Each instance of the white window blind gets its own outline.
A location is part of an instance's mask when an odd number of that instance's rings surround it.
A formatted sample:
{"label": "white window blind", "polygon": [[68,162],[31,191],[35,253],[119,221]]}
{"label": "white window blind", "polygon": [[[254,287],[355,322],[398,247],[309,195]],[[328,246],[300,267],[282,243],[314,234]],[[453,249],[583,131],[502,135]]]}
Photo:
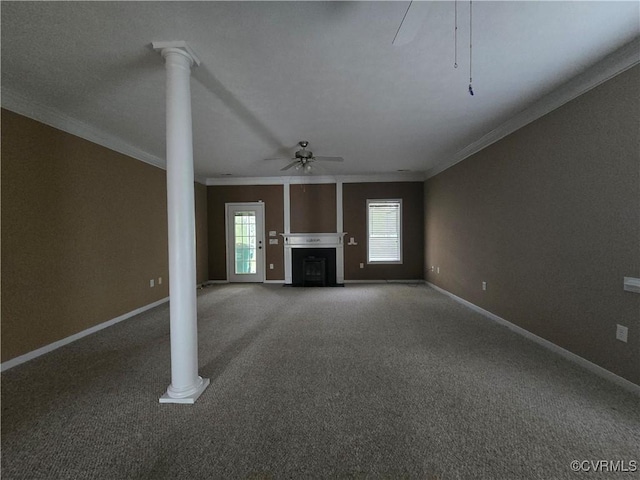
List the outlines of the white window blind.
{"label": "white window blind", "polygon": [[367,200],[368,218],[368,262],[371,263],[379,262],[384,263],[397,263],[401,262],[401,200]]}

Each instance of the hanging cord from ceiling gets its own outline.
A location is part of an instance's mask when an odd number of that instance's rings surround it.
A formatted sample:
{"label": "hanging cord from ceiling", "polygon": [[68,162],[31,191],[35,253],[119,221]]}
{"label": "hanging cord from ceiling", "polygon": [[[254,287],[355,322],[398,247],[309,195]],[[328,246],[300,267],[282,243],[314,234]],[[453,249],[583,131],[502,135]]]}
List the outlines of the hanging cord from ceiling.
{"label": "hanging cord from ceiling", "polygon": [[470,80],[468,89],[471,96],[474,96],[474,93],[472,85],[472,38],[473,40],[472,33],[472,28],[473,6],[473,0],[470,0],[470,41],[469,64],[469,68]]}
{"label": "hanging cord from ceiling", "polygon": [[454,68],[458,69],[457,58],[457,35],[458,27],[457,22],[458,18],[457,9],[457,0],[454,0],[454,54]]}
{"label": "hanging cord from ceiling", "polygon": [[[473,32],[472,28],[473,20],[473,0],[469,0],[469,8],[470,10],[469,17],[469,82],[468,91],[471,96],[474,96],[472,75],[473,53]],[[454,68],[458,69],[457,56],[457,50],[458,14],[457,6],[458,0],[454,0]]]}

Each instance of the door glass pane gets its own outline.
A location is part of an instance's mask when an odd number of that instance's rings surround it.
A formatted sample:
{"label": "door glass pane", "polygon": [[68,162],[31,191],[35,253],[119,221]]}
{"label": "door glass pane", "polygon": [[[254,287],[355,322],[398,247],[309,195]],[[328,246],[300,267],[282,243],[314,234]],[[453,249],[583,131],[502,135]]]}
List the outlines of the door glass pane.
{"label": "door glass pane", "polygon": [[234,217],[235,251],[235,274],[256,274],[256,248],[257,244],[256,231],[256,215],[254,211],[246,211],[242,212],[235,212]]}

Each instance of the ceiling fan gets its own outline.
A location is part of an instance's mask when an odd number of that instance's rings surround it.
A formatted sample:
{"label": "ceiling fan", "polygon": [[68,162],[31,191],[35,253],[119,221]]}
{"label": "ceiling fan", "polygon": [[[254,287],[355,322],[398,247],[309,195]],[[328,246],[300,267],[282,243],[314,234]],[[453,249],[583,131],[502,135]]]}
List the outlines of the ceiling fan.
{"label": "ceiling fan", "polygon": [[[281,169],[282,172],[294,167],[297,170],[301,170],[305,173],[310,173],[312,169],[312,163],[316,161],[326,161],[341,162],[345,160],[341,157],[314,156],[312,151],[306,149],[309,143],[308,141],[301,141],[297,144],[302,148],[294,153],[293,161]],[[269,158],[268,160],[292,160],[289,158]]]}

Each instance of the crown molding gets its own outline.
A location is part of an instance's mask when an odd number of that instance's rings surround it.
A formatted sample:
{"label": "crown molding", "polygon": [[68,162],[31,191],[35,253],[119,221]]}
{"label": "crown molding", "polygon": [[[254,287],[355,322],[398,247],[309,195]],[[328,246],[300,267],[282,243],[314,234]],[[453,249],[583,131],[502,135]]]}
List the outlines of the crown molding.
{"label": "crown molding", "polygon": [[257,177],[240,177],[206,178],[206,186],[248,185],[276,185],[299,184],[322,184],[345,183],[364,183],[407,182],[420,182],[425,180],[424,172],[413,172],[409,173],[393,173],[387,174],[355,175],[317,176],[313,175],[301,176]]}
{"label": "crown molding", "polygon": [[67,115],[53,108],[34,101],[3,87],[1,91],[1,101],[2,107],[19,114],[102,146],[159,168],[166,169],[164,160],[124,141],[119,138],[101,131],[85,123]]}
{"label": "crown molding", "polygon": [[640,63],[640,36],[636,38],[587,70],[562,85],[557,89],[542,98],[482,137],[456,153],[453,157],[441,160],[436,166],[426,172],[426,179],[433,177],[532,122],[536,120],[605,82]]}
{"label": "crown molding", "polygon": [[406,173],[371,174],[367,175],[345,175],[336,177],[341,183],[370,183],[401,182],[421,182],[425,180],[425,172],[408,172]]}

